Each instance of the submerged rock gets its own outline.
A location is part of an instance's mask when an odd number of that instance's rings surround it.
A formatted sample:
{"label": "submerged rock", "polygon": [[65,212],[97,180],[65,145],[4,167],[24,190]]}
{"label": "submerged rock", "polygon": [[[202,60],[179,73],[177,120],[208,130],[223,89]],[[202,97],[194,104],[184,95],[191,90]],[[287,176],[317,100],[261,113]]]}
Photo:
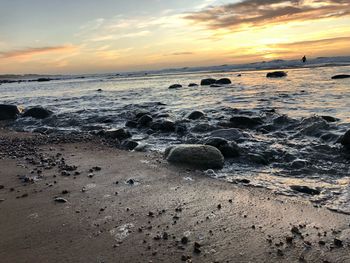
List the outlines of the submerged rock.
{"label": "submerged rock", "polygon": [[222,168],[224,164],[224,158],[220,151],[216,148],[212,146],[208,145],[189,145],[184,144],[182,145],[178,145],[170,147],[165,151],[165,157],[168,162],[176,164],[181,164],[188,165],[203,169],[211,169]]}
{"label": "submerged rock", "polygon": [[350,150],[350,130],[348,130],[342,137],[340,141],[343,146],[349,150]]}
{"label": "submerged rock", "polygon": [[132,136],[131,134],[128,130],[124,129],[116,129],[118,130],[113,130],[105,131],[104,133],[105,137],[111,138],[113,139],[124,140],[131,137]]}
{"label": "submerged rock", "polygon": [[200,111],[193,111],[193,112],[189,114],[187,118],[192,120],[196,120],[205,116],[204,112]]}
{"label": "submerged rock", "polygon": [[287,75],[287,73],[283,71],[274,71],[276,72],[271,72],[267,73],[266,77],[269,78],[277,78],[286,77]]}
{"label": "submerged rock", "polygon": [[240,154],[240,150],[238,145],[234,142],[230,142],[222,138],[214,137],[210,137],[205,141],[205,145],[210,145],[218,149],[222,153],[225,158],[231,158],[238,157]]}
{"label": "submerged rock", "polygon": [[166,119],[167,120],[159,120],[151,124],[150,128],[155,131],[168,132],[174,132],[176,127],[174,122]]}
{"label": "submerged rock", "polygon": [[25,117],[30,117],[38,119],[44,119],[52,115],[53,113],[52,111],[45,109],[41,107],[34,107],[25,111],[22,116]]}
{"label": "submerged rock", "polygon": [[332,76],[332,79],[341,79],[350,78],[350,75],[346,74],[340,74],[338,75]]}
{"label": "submerged rock", "polygon": [[174,84],[170,86],[169,85],[169,89],[175,89],[180,88],[183,86],[179,84]]}
{"label": "submerged rock", "polygon": [[263,124],[263,122],[261,118],[257,117],[235,116],[231,118],[230,121],[233,126],[230,127],[241,128],[253,128],[259,125]]}
{"label": "submerged rock", "polygon": [[243,135],[243,134],[239,129],[233,128],[229,129],[222,129],[216,130],[210,133],[211,138],[212,137],[216,137],[223,138],[229,141],[235,141],[244,136]]}
{"label": "submerged rock", "polygon": [[307,186],[293,185],[289,187],[291,188],[291,189],[295,191],[311,195],[319,195],[320,193],[320,191],[316,189],[313,189]]}
{"label": "submerged rock", "polygon": [[202,79],[201,82],[201,86],[209,86],[213,84],[215,84],[216,80],[212,78],[208,78],[206,79]]}
{"label": "submerged rock", "polygon": [[20,111],[18,107],[14,105],[0,104],[0,120],[12,120],[17,118],[17,117],[20,113]]}
{"label": "submerged rock", "polygon": [[227,85],[232,83],[230,79],[228,78],[223,78],[218,80],[214,83],[216,84],[221,85]]}

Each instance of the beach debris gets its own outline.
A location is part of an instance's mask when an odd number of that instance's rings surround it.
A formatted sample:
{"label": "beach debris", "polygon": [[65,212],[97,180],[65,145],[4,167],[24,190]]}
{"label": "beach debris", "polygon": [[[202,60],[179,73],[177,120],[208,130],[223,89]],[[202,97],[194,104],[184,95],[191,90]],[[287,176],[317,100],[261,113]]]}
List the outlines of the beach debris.
{"label": "beach debris", "polygon": [[60,203],[64,203],[68,202],[67,199],[60,197],[55,197],[54,200],[55,202]]}

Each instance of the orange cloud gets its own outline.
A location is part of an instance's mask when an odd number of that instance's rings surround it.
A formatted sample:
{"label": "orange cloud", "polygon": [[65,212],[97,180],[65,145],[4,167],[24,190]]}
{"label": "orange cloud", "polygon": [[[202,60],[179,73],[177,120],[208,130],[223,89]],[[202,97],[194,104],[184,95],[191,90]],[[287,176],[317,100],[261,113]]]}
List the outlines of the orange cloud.
{"label": "orange cloud", "polygon": [[10,58],[27,57],[31,57],[37,55],[45,54],[55,52],[69,52],[73,51],[77,49],[78,48],[72,45],[62,45],[62,46],[42,47],[32,48],[28,48],[17,50],[13,50],[4,52],[0,52],[0,57],[3,58]]}
{"label": "orange cloud", "polygon": [[246,0],[238,3],[215,6],[211,6],[201,11],[185,15],[185,18],[195,23],[204,25],[211,30],[224,29],[239,31],[242,26],[256,27],[263,26],[270,24],[286,23],[286,22],[314,20],[327,18],[349,16],[350,14],[350,0],[268,0],[264,1],[258,0]]}

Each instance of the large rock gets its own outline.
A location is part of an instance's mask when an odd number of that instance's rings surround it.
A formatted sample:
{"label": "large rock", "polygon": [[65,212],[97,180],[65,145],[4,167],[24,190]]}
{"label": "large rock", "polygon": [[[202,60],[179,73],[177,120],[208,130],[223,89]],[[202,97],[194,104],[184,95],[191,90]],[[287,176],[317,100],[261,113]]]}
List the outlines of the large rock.
{"label": "large rock", "polygon": [[210,133],[210,137],[216,137],[223,138],[229,141],[236,141],[240,138],[243,137],[243,134],[239,129],[233,128],[229,129],[221,129],[213,131]]}
{"label": "large rock", "polygon": [[146,126],[153,121],[153,119],[150,115],[146,114],[148,115],[143,115],[140,119],[139,117],[138,123],[142,126]]}
{"label": "large rock", "polygon": [[257,117],[236,116],[235,116],[233,116],[230,120],[230,121],[233,126],[230,127],[241,128],[253,128],[257,126],[262,124],[263,122],[261,118]]}
{"label": "large rock", "polygon": [[14,105],[0,104],[0,120],[11,120],[16,119],[18,114],[20,114],[20,111],[17,106]]}
{"label": "large rock", "polygon": [[169,147],[165,152],[165,157],[168,162],[176,164],[180,164],[192,166],[203,169],[213,169],[222,168],[224,164],[224,158],[220,151],[216,148],[212,146],[208,145],[190,145],[192,144],[187,145],[183,144],[184,145],[180,145]]}
{"label": "large rock", "polygon": [[230,142],[222,138],[212,137],[211,137],[207,139],[206,138],[205,145],[210,145],[218,149],[222,153],[225,158],[232,158],[240,156],[239,147],[235,142]]}
{"label": "large rock", "polygon": [[197,87],[199,85],[195,83],[191,83],[187,86],[190,87]]}
{"label": "large rock", "polygon": [[230,79],[226,78],[223,78],[218,80],[214,83],[216,84],[221,85],[227,85],[232,83]]}
{"label": "large rock", "polygon": [[25,111],[23,115],[21,116],[26,117],[30,117],[38,119],[44,119],[52,115],[53,113],[52,111],[45,109],[41,107],[34,107]]}
{"label": "large rock", "polygon": [[346,148],[350,150],[350,130],[348,130],[342,137],[340,142],[341,142],[342,145]]}
{"label": "large rock", "polygon": [[115,130],[111,130],[104,132],[105,137],[113,139],[117,139],[121,141],[131,137],[132,136],[128,130],[124,129],[117,129]]}
{"label": "large rock", "polygon": [[276,72],[271,72],[267,73],[266,77],[269,78],[277,78],[286,77],[287,75],[287,73],[283,71],[274,71]]}
{"label": "large rock", "polygon": [[336,75],[331,78],[333,79],[341,79],[350,78],[350,75],[346,74],[339,74],[341,75]]}
{"label": "large rock", "polygon": [[187,118],[192,120],[196,120],[205,116],[204,112],[200,111],[194,111],[190,113]]}
{"label": "large rock", "polygon": [[175,123],[173,121],[165,119],[166,120],[159,120],[151,124],[150,128],[155,131],[168,132],[174,132],[176,127]]}
{"label": "large rock", "polygon": [[209,86],[213,84],[215,84],[216,80],[212,78],[209,78],[201,80],[201,85],[204,86]]}

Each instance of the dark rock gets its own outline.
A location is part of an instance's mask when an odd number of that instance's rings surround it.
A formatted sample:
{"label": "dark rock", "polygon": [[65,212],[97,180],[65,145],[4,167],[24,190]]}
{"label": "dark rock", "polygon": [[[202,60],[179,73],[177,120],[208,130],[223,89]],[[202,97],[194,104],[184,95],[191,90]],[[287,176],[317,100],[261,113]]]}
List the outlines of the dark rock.
{"label": "dark rock", "polygon": [[346,74],[340,74],[338,75],[332,76],[332,79],[341,79],[350,78],[350,75]]}
{"label": "dark rock", "polygon": [[129,131],[125,129],[115,129],[117,130],[113,130],[105,131],[104,136],[105,134],[105,137],[114,139],[123,140],[124,140],[131,137],[131,135]]}
{"label": "dark rock", "polygon": [[340,141],[341,144],[346,148],[350,150],[350,130],[348,130],[342,137]]}
{"label": "dark rock", "polygon": [[141,109],[142,110],[139,110],[135,111],[135,118],[138,119],[145,115],[151,115],[151,113],[149,111]]}
{"label": "dark rock", "polygon": [[238,157],[240,154],[240,150],[238,145],[234,142],[230,142],[222,138],[214,137],[209,137],[205,142],[206,145],[210,145],[218,149],[222,153],[225,158],[231,158]]}
{"label": "dark rock", "polygon": [[230,79],[226,78],[223,78],[218,80],[214,83],[220,85],[224,85],[231,84],[232,83]]}
{"label": "dark rock", "polygon": [[209,169],[222,168],[224,163],[224,158],[220,151],[216,148],[212,146],[208,145],[188,145],[182,144],[184,145],[178,145],[167,148],[165,152],[165,157],[168,162],[178,164],[184,164],[204,169]]}
{"label": "dark rock", "polygon": [[319,195],[320,193],[320,191],[316,189],[313,189],[307,186],[293,185],[289,187],[291,188],[291,189],[295,191],[311,195]]}
{"label": "dark rock", "polygon": [[215,84],[216,80],[212,78],[208,78],[206,79],[202,79],[201,82],[201,86],[209,86],[213,84]]}
{"label": "dark rock", "polygon": [[196,120],[205,116],[204,112],[200,111],[193,111],[193,112],[189,114],[187,118],[192,120]]}
{"label": "dark rock", "polygon": [[125,125],[126,127],[135,128],[137,127],[137,122],[135,121],[130,120],[126,122]]}
{"label": "dark rock", "polygon": [[138,142],[131,140],[124,140],[126,141],[122,142],[121,147],[124,149],[129,150],[133,150],[139,145]]}
{"label": "dark rock", "polygon": [[338,247],[343,247],[343,241],[339,239],[335,238],[334,239],[334,245]]}
{"label": "dark rock", "polygon": [[243,137],[243,134],[239,129],[233,128],[229,129],[221,129],[213,131],[210,133],[210,137],[216,137],[223,138],[229,141],[236,141],[240,138]]}
{"label": "dark rock", "polygon": [[204,133],[215,130],[216,128],[216,127],[206,123],[202,123],[200,124],[199,124],[195,126],[191,129],[191,132],[200,133]]}
{"label": "dark rock", "polygon": [[331,116],[321,116],[321,118],[322,118],[328,122],[335,122],[339,121],[339,119]]}
{"label": "dark rock", "polygon": [[187,86],[190,87],[195,87],[199,85],[195,83],[191,83]]}
{"label": "dark rock", "polygon": [[287,75],[287,73],[283,71],[274,71],[276,72],[271,72],[267,73],[266,77],[269,78],[277,78],[286,77]]}
{"label": "dark rock", "polygon": [[236,116],[235,116],[233,116],[230,120],[231,124],[235,125],[234,126],[233,128],[253,128],[257,126],[262,124],[263,122],[261,118],[257,117]]}
{"label": "dark rock", "polygon": [[268,165],[268,161],[263,155],[259,154],[249,153],[248,156],[251,161],[258,164],[264,165]]}
{"label": "dark rock", "polygon": [[183,135],[187,132],[187,128],[186,124],[182,123],[178,124],[177,124],[175,128],[175,132],[181,135]]}
{"label": "dark rock", "polygon": [[217,87],[221,87],[221,85],[217,84],[211,84],[210,87],[215,87],[213,88]]}
{"label": "dark rock", "polygon": [[153,118],[149,115],[143,115],[138,121],[138,123],[142,126],[146,126],[153,121]]}
{"label": "dark rock", "polygon": [[40,82],[47,82],[53,80],[49,78],[38,78],[37,81]]}
{"label": "dark rock", "polygon": [[25,111],[22,116],[25,117],[30,117],[38,119],[44,119],[52,115],[53,113],[52,111],[45,109],[41,107],[34,107]]}
{"label": "dark rock", "polygon": [[176,127],[175,123],[173,121],[169,120],[159,120],[159,121],[152,123],[151,128],[152,130],[164,132],[174,132]]}
{"label": "dark rock", "polygon": [[0,120],[12,120],[17,118],[17,117],[20,113],[20,111],[18,107],[14,105],[0,104]]}
{"label": "dark rock", "polygon": [[180,88],[183,86],[179,84],[174,84],[170,86],[169,85],[169,89],[175,89]]}
{"label": "dark rock", "polygon": [[98,89],[97,92],[102,92],[102,89]]}

